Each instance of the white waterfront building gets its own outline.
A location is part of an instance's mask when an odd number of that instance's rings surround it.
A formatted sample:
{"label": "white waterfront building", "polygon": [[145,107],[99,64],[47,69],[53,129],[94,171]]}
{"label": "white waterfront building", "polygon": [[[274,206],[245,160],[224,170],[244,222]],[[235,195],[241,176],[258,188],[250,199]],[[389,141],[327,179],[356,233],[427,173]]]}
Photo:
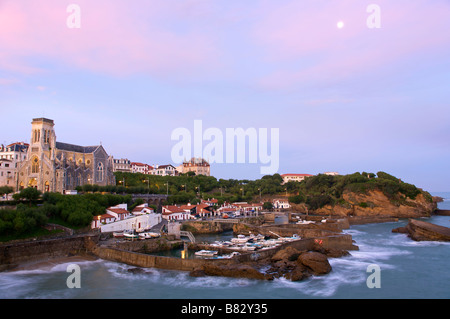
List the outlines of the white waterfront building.
{"label": "white waterfront building", "polygon": [[131,214],[127,209],[127,204],[120,204],[120,205],[108,208],[105,214],[96,216],[93,219],[91,226],[92,229],[100,229],[101,233],[114,232],[119,232],[127,230],[135,230],[139,232],[142,231],[147,230],[158,224],[162,221],[162,215],[154,212],[153,209],[149,208],[147,204],[140,205],[135,208]]}

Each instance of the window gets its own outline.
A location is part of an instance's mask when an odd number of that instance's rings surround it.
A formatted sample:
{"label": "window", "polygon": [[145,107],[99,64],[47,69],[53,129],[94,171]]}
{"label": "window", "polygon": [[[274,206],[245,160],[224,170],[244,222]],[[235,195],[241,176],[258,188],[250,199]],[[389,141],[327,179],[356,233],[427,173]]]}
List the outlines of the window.
{"label": "window", "polygon": [[98,163],[97,168],[96,174],[97,173],[96,179],[98,182],[102,182],[104,177],[104,168],[103,163],[99,162],[101,163]]}
{"label": "window", "polygon": [[36,157],[34,157],[32,161],[32,173],[39,173],[39,159]]}

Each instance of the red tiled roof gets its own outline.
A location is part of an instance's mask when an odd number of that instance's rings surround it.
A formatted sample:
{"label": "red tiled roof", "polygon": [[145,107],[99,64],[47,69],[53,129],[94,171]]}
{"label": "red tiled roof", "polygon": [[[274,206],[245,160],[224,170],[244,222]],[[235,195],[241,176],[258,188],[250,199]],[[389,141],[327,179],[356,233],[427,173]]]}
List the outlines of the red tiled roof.
{"label": "red tiled roof", "polygon": [[176,206],[172,205],[170,205],[162,207],[166,210],[170,211],[170,213],[168,212],[163,213],[165,214],[178,213],[184,213],[186,212],[182,209]]}
{"label": "red tiled roof", "polygon": [[130,214],[130,212],[124,209],[120,208],[109,208],[106,210],[113,212],[117,214]]}

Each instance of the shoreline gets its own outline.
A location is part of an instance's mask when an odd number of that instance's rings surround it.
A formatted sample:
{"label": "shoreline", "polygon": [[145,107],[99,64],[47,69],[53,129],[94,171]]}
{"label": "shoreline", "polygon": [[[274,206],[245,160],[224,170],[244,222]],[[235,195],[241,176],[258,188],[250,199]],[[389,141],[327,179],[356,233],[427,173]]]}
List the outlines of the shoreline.
{"label": "shoreline", "polygon": [[[4,265],[0,265],[0,273],[3,272],[7,273],[8,272],[29,271],[42,269],[45,270],[51,270],[52,268],[62,264],[69,263],[80,263],[101,260],[102,258],[90,254],[83,253],[79,254],[70,254],[52,257],[48,258],[36,259],[20,262],[16,264]],[[357,222],[353,223],[349,223],[349,229],[353,226],[364,224],[385,223],[399,222],[405,220],[398,218],[362,218]],[[440,215],[434,214],[431,217]],[[6,266],[6,267],[2,269],[2,266]]]}

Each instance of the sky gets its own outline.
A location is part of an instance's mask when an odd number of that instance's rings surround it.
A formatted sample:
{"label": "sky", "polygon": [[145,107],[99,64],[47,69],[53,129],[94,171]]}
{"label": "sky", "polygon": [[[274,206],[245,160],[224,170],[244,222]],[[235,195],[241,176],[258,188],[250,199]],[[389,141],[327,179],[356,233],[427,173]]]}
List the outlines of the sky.
{"label": "sky", "polygon": [[[175,129],[184,128],[194,134],[194,121],[202,121],[203,130],[215,127],[225,135],[227,128],[279,129],[278,173],[302,173],[315,174],[332,171],[342,174],[385,171],[431,192],[450,191],[450,0],[369,0],[254,0],[248,1],[226,0],[95,0],[0,0],[0,143],[29,142],[31,134],[31,119],[39,117],[54,119],[57,141],[81,145],[102,145],[111,156],[149,164],[174,164],[171,152],[177,142],[171,136]],[[211,174],[218,178],[261,179],[261,158],[256,163],[212,163]],[[373,3],[379,11],[368,10]]]}

